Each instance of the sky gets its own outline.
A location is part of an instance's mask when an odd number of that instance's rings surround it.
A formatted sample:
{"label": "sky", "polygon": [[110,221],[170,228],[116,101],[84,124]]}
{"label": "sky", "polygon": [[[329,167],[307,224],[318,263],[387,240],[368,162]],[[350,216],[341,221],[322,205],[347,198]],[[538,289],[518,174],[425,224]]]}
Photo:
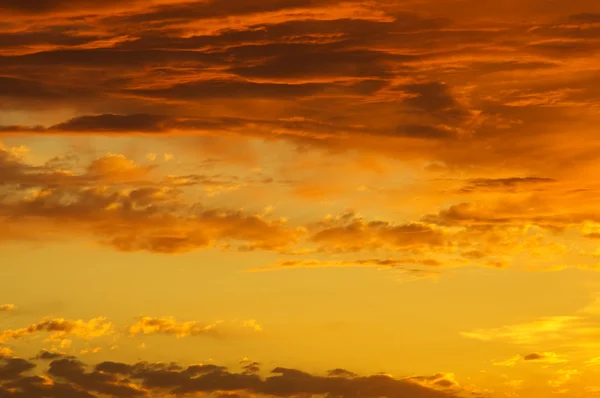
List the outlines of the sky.
{"label": "sky", "polygon": [[245,398],[495,398],[600,397],[600,148],[600,2],[593,0],[143,0],[0,0],[0,398],[146,398],[169,397]]}

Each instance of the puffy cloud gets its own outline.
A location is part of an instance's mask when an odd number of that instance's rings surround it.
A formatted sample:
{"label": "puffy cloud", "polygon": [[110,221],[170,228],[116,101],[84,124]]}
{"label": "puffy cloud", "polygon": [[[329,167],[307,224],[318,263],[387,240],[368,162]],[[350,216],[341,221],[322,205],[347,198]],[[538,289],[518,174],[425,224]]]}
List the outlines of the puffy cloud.
{"label": "puffy cloud", "polygon": [[408,250],[425,246],[443,246],[445,242],[444,232],[430,225],[422,223],[413,223],[396,225],[383,221],[368,221],[349,213],[337,218],[324,220],[311,237],[312,241],[322,248],[335,251],[358,251],[369,248],[388,247],[395,249],[404,249]]}
{"label": "puffy cloud", "polygon": [[13,304],[2,304],[4,305],[0,305],[0,312],[7,312],[12,311],[17,307]]}
{"label": "puffy cloud", "polygon": [[34,359],[45,360],[53,360],[61,358],[66,355],[64,354],[59,352],[42,350]]}
{"label": "puffy cloud", "polygon": [[12,357],[14,354],[13,350],[11,348],[5,347],[0,347],[0,358],[5,357]]}
{"label": "puffy cloud", "polygon": [[0,358],[0,381],[11,380],[16,379],[20,377],[26,372],[34,368],[36,366],[26,360],[19,358]]}
{"label": "puffy cloud", "polygon": [[[148,251],[160,253],[179,253],[212,246],[218,242],[225,243],[238,242],[240,250],[281,250],[295,243],[302,231],[287,226],[284,220],[269,220],[259,214],[247,214],[241,211],[215,208],[204,208],[197,203],[186,201],[180,188],[202,186],[211,194],[235,185],[233,181],[198,175],[154,177],[149,174],[155,167],[140,165],[122,155],[111,154],[93,159],[85,168],[84,172],[77,173],[69,168],[58,169],[52,162],[39,166],[28,164],[11,152],[0,148],[0,161],[4,166],[1,184],[10,187],[9,194],[0,198],[0,222],[7,228],[5,240],[14,240],[49,236],[58,237],[55,233],[59,225],[65,237],[83,232],[96,238],[101,243],[122,251]],[[69,224],[67,230],[61,227]]]}
{"label": "puffy cloud", "polygon": [[0,342],[13,339],[21,339],[39,333],[49,333],[48,339],[58,341],[70,336],[73,336],[84,339],[91,339],[107,335],[113,333],[113,324],[100,316],[99,318],[94,318],[88,321],[78,320],[69,320],[61,318],[51,319],[44,319],[37,323],[31,324],[25,328],[15,329],[7,329],[0,332]]}
{"label": "puffy cloud", "polygon": [[251,395],[284,397],[308,394],[350,397],[358,394],[369,397],[394,397],[407,395],[417,398],[434,398],[453,397],[462,390],[451,375],[440,374],[429,377],[414,377],[398,379],[385,375],[361,376],[343,369],[337,369],[324,376],[315,375],[294,369],[275,367],[267,377],[257,375],[257,364],[252,362],[246,365],[241,373],[230,372],[227,368],[210,364],[183,366],[173,363],[168,364],[141,362],[134,364],[107,361],[96,364],[91,370],[77,358],[69,357],[51,360],[45,375],[33,376],[28,374],[37,363],[18,358],[4,359],[0,369],[0,391],[7,395],[18,394],[34,397],[51,396],[93,397],[107,395],[118,397],[127,397],[172,394],[214,393],[247,396]]}
{"label": "puffy cloud", "polygon": [[145,392],[140,388],[122,382],[113,375],[104,373],[97,372],[87,373],[83,363],[75,359],[69,358],[62,358],[51,362],[47,373],[51,376],[66,380],[81,389],[85,391],[120,397],[132,397],[145,395]]}

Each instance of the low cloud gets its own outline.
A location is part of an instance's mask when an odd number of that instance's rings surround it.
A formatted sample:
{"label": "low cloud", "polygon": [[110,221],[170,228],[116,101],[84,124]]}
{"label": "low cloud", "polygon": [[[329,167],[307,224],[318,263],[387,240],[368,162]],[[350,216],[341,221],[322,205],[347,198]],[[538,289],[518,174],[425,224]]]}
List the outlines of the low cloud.
{"label": "low cloud", "polygon": [[409,396],[415,398],[447,398],[454,397],[463,390],[451,375],[440,374],[429,377],[414,377],[398,379],[385,375],[361,376],[343,369],[337,369],[324,376],[307,373],[296,369],[277,367],[264,377],[259,376],[256,369],[245,366],[241,373],[232,372],[224,367],[213,365],[200,365],[182,366],[172,362],[170,364],[141,362],[134,364],[108,361],[99,363],[90,368],[76,357],[52,359],[44,375],[29,375],[38,363],[17,358],[2,359],[0,365],[0,392],[8,396],[23,394],[29,397],[56,396],[93,397],[107,395],[118,397],[129,397],[174,394],[178,395],[204,393],[233,394],[237,396],[249,396],[253,395],[283,397],[307,394],[351,397],[357,394],[368,397],[390,397]]}

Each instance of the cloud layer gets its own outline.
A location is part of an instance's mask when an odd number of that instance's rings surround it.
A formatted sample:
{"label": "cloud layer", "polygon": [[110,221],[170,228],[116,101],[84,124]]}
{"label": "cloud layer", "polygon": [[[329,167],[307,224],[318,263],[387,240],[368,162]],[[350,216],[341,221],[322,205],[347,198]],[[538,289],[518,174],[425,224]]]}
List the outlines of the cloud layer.
{"label": "cloud layer", "polygon": [[[295,369],[276,367],[264,378],[254,372],[259,370],[257,363],[239,373],[230,371],[226,368],[210,364],[183,366],[173,363],[168,364],[142,362],[131,364],[110,361],[102,362],[90,367],[77,358],[68,356],[51,356],[43,352],[38,361],[11,357],[0,358],[0,390],[6,397],[57,397],[64,396],[88,398],[108,395],[116,397],[138,397],[168,394],[183,395],[203,393],[218,396],[268,396],[283,397],[305,395],[333,395],[342,397],[367,396],[399,397],[409,395],[416,398],[431,398],[456,397],[455,393],[461,390],[457,383],[443,375],[397,379],[385,375],[359,376],[340,368],[326,376],[315,375]],[[39,364],[45,360],[50,361],[46,370]]]}

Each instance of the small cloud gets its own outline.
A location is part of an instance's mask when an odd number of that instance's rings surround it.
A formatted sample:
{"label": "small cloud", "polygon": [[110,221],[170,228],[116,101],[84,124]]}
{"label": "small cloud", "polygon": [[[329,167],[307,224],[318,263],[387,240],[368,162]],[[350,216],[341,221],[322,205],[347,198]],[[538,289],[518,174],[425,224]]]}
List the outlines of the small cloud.
{"label": "small cloud", "polygon": [[174,156],[173,155],[173,154],[168,153],[164,153],[163,158],[164,161],[168,161],[172,160]]}
{"label": "small cloud", "polygon": [[45,341],[58,341],[61,345],[66,345],[66,337],[73,336],[85,339],[91,339],[107,335],[113,333],[113,324],[102,317],[98,317],[88,321],[78,320],[67,320],[62,318],[50,319],[51,318],[43,319],[38,323],[32,324],[20,329],[8,329],[0,332],[0,342],[12,339],[21,339],[39,333],[49,333],[50,335]]}
{"label": "small cloud", "polygon": [[515,364],[521,360],[521,356],[517,355],[504,361],[501,361],[493,362],[494,367],[495,366],[514,366]]}
{"label": "small cloud", "polygon": [[243,322],[243,326],[247,328],[250,328],[258,332],[262,331],[263,330],[261,325],[260,325],[254,320],[247,320]]}
{"label": "small cloud", "polygon": [[133,336],[141,334],[149,335],[150,334],[160,334],[173,335],[177,337],[196,336],[198,335],[214,333],[216,324],[201,324],[195,321],[179,322],[172,317],[162,317],[158,318],[148,317],[142,317],[134,324],[129,327],[129,333]]}
{"label": "small cloud", "polygon": [[95,348],[88,349],[84,349],[80,351],[80,354],[84,355],[87,354],[95,354],[101,351],[103,349],[100,347],[93,347]]}
{"label": "small cloud", "polygon": [[0,305],[0,312],[5,312],[12,311],[16,309],[16,306],[13,304],[3,304],[5,305]]}
{"label": "small cloud", "polygon": [[146,159],[148,159],[150,161],[155,161],[157,157],[158,156],[154,153],[149,153],[146,155]]}
{"label": "small cloud", "polygon": [[518,389],[522,388],[524,381],[522,380],[510,380],[504,383],[504,384],[509,387],[516,389]]}
{"label": "small cloud", "polygon": [[235,321],[227,323],[221,320],[218,320],[212,323],[202,323],[195,321],[178,321],[172,317],[142,317],[134,324],[129,327],[129,332],[132,336],[143,335],[152,335],[156,334],[171,335],[179,338],[191,336],[199,336],[203,335],[220,336],[229,332],[233,332],[233,328],[244,328],[251,329],[257,332],[262,331],[262,326],[258,324],[255,320],[246,320],[239,323]]}
{"label": "small cloud", "polygon": [[71,347],[72,345],[72,340],[68,339],[64,339],[60,341],[59,346],[62,349],[67,349]]}
{"label": "small cloud", "polygon": [[577,369],[563,369],[558,371],[555,379],[548,381],[548,385],[555,388],[561,387],[572,379],[572,378],[580,373]]}
{"label": "small cloud", "polygon": [[65,356],[65,354],[54,350],[50,351],[43,350],[33,359],[49,360],[53,360],[61,358]]}
{"label": "small cloud", "polygon": [[532,362],[555,363],[562,363],[567,362],[567,360],[555,353],[551,352],[543,352],[541,353],[534,353],[523,356],[524,361]]}
{"label": "small cloud", "polygon": [[14,352],[10,348],[6,347],[0,347],[0,358],[5,357],[10,357],[14,356]]}
{"label": "small cloud", "polygon": [[493,365],[498,366],[513,366],[520,362],[539,363],[553,364],[558,363],[564,363],[569,361],[561,356],[553,352],[541,352],[539,353],[534,353],[523,355],[518,355],[503,361],[494,362]]}

